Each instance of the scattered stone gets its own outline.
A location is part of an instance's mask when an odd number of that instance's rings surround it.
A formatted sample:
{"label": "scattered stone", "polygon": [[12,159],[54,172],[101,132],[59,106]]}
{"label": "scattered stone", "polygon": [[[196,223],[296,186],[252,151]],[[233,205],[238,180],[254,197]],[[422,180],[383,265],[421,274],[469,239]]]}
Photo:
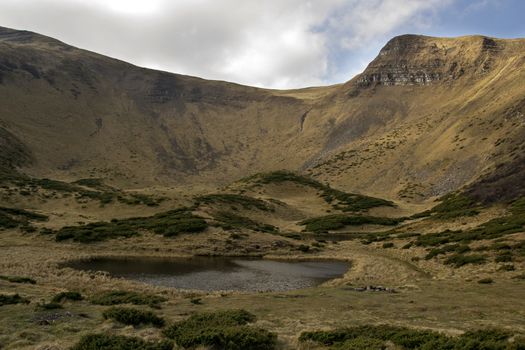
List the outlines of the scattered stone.
{"label": "scattered stone", "polygon": [[379,286],[367,285],[369,286],[359,287],[349,287],[344,289],[354,291],[361,292],[381,292],[394,293],[398,293],[395,289],[387,287]]}

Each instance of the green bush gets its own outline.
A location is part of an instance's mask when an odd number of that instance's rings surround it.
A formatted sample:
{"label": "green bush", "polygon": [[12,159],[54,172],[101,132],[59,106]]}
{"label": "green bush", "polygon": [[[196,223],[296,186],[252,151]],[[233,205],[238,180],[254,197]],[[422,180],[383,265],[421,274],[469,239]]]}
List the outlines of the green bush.
{"label": "green bush", "polygon": [[441,203],[432,208],[429,212],[433,218],[446,219],[450,219],[465,216],[474,216],[479,214],[479,209],[474,201],[466,195],[457,193],[452,193],[440,198]]}
{"label": "green bush", "polygon": [[22,297],[18,294],[9,295],[5,294],[0,294],[0,306],[15,304],[28,304],[29,300],[26,298]]}
{"label": "green bush", "polygon": [[52,298],[51,302],[58,303],[60,303],[64,301],[78,301],[83,300],[83,298],[81,294],[77,292],[73,292],[70,291],[66,292],[62,292],[57,294]]}
{"label": "green bush", "polygon": [[63,307],[60,303],[52,302],[48,303],[40,304],[37,305],[37,309],[44,310],[51,310],[62,309]]}
{"label": "green bush", "polygon": [[325,331],[303,332],[299,338],[300,342],[312,342],[319,343],[332,349],[386,349],[385,342],[390,342],[400,349],[441,350],[487,350],[522,349],[525,343],[519,339],[510,344],[511,333],[498,330],[485,330],[469,331],[458,337],[451,337],[432,331],[411,329],[407,328],[382,325],[378,326],[361,326]]}
{"label": "green bush", "polygon": [[0,280],[4,280],[13,283],[19,283],[36,284],[36,281],[33,279],[28,277],[16,276],[0,276]]}
{"label": "green bush", "polygon": [[447,245],[440,248],[435,248],[431,250],[430,251],[425,257],[426,260],[429,260],[436,256],[443,254],[446,254],[451,252],[460,253],[464,253],[470,251],[470,247],[468,245],[454,244],[449,244],[451,245]]}
{"label": "green bush", "polygon": [[309,219],[299,222],[300,225],[305,225],[305,230],[311,232],[320,233],[344,228],[346,226],[356,226],[369,224],[390,226],[398,224],[404,220],[401,218],[391,218],[367,216],[351,216],[339,214],[334,214],[332,215],[322,216]]}
{"label": "green bush", "polygon": [[82,337],[79,342],[72,347],[71,350],[173,350],[173,342],[164,340],[160,342],[148,342],[140,338],[103,334],[90,334]]}
{"label": "green bush", "polygon": [[273,211],[273,208],[266,202],[260,199],[255,198],[247,196],[235,194],[210,194],[206,195],[197,197],[197,201],[204,203],[210,204],[217,203],[226,204],[232,206],[240,206],[245,209],[258,209],[264,211]]}
{"label": "green bush", "polygon": [[445,260],[445,264],[455,265],[453,266],[457,268],[469,264],[482,264],[486,262],[486,257],[482,255],[474,254],[470,255],[458,254],[454,254]]}
{"label": "green bush", "polygon": [[120,307],[111,307],[103,312],[103,317],[106,319],[111,319],[126,325],[131,325],[136,326],[144,324],[150,324],[156,327],[163,327],[165,323],[164,319],[160,318],[150,311],[144,311],[132,308]]}
{"label": "green bush", "polygon": [[139,305],[147,305],[153,308],[160,308],[160,303],[161,303],[167,300],[162,297],[155,295],[151,295],[130,291],[110,291],[106,292],[103,292],[93,296],[90,300],[92,304],[103,305],[109,306],[110,305],[128,304]]}
{"label": "green bush", "polygon": [[375,339],[364,336],[361,336],[345,341],[339,345],[335,346],[334,349],[341,350],[383,350],[387,349],[386,344],[385,346],[385,341],[379,339]]}
{"label": "green bush", "polygon": [[276,335],[263,329],[249,326],[246,324],[255,321],[255,316],[243,310],[228,310],[222,311],[196,314],[183,321],[174,324],[167,328],[164,333],[169,338],[174,339],[179,346],[186,348],[194,348],[199,346],[203,346],[227,350],[241,350],[245,349],[262,350],[270,350],[276,348]]}
{"label": "green bush", "polygon": [[11,229],[19,227],[29,227],[29,221],[44,221],[49,220],[47,216],[21,209],[4,207],[0,207],[0,229]]}
{"label": "green bush", "polygon": [[277,228],[271,225],[258,222],[246,217],[229,212],[225,211],[220,211],[214,214],[214,219],[219,222],[219,226],[225,230],[229,230],[234,228],[239,229],[247,229],[255,231],[273,233],[277,232]]}
{"label": "green bush", "polygon": [[489,278],[485,278],[478,280],[478,283],[481,284],[492,284],[494,282],[493,279]]}
{"label": "green bush", "polygon": [[138,230],[148,230],[169,237],[175,236],[182,233],[189,233],[200,232],[206,229],[208,225],[205,220],[192,214],[188,208],[182,208],[161,213],[148,217],[140,217],[124,219],[119,220],[115,219],[110,222],[99,222],[78,226],[70,226],[64,227],[56,232],[56,240],[61,241],[71,239],[76,242],[87,243],[102,241],[110,239],[122,237],[127,238],[138,234]]}
{"label": "green bush", "polygon": [[311,178],[293,173],[288,171],[275,171],[270,173],[256,174],[241,181],[252,181],[258,184],[267,184],[274,183],[291,182],[316,189],[321,192],[321,197],[328,203],[332,204],[333,207],[348,212],[358,212],[367,210],[375,207],[386,206],[394,207],[394,202],[378,198],[357,194],[351,194],[338,190],[334,189]]}

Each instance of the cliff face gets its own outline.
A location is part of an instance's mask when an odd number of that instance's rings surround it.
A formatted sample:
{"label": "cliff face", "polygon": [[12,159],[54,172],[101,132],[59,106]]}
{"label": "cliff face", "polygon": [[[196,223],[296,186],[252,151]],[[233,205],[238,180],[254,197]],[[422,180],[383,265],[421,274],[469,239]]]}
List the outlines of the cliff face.
{"label": "cliff face", "polygon": [[364,87],[374,85],[426,85],[441,81],[456,80],[466,74],[482,74],[491,69],[494,59],[505,47],[505,42],[490,38],[478,36],[474,37],[454,38],[436,38],[413,35],[405,35],[396,37],[389,41],[376,58],[358,78],[357,84]]}

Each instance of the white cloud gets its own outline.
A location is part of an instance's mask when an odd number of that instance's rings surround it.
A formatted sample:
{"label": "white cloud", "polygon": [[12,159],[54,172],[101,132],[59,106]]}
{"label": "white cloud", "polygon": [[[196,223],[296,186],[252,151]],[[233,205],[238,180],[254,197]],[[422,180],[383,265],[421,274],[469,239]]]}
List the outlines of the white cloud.
{"label": "white cloud", "polygon": [[1,0],[0,5],[0,25],[31,30],[55,37],[73,45],[99,52],[140,65],[212,79],[228,80],[250,85],[284,88],[324,84],[338,78],[345,80],[351,76],[340,77],[343,69],[354,73],[355,69],[341,68],[345,56],[360,62],[359,50],[381,42],[394,31],[410,21],[421,27],[432,16],[432,12],[451,0],[270,0],[263,1],[249,0]]}

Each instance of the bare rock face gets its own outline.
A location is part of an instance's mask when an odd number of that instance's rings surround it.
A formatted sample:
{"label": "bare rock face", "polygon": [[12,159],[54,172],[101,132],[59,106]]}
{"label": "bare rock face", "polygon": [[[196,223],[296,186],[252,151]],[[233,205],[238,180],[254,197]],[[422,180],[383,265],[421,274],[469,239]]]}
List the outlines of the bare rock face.
{"label": "bare rock face", "polygon": [[358,86],[365,87],[376,85],[426,85],[445,80],[454,80],[463,76],[467,71],[481,73],[490,69],[492,57],[497,54],[500,49],[496,40],[485,37],[470,37],[450,39],[444,38],[436,38],[414,35],[403,35],[394,38],[387,43],[376,58],[359,77],[357,82]]}

